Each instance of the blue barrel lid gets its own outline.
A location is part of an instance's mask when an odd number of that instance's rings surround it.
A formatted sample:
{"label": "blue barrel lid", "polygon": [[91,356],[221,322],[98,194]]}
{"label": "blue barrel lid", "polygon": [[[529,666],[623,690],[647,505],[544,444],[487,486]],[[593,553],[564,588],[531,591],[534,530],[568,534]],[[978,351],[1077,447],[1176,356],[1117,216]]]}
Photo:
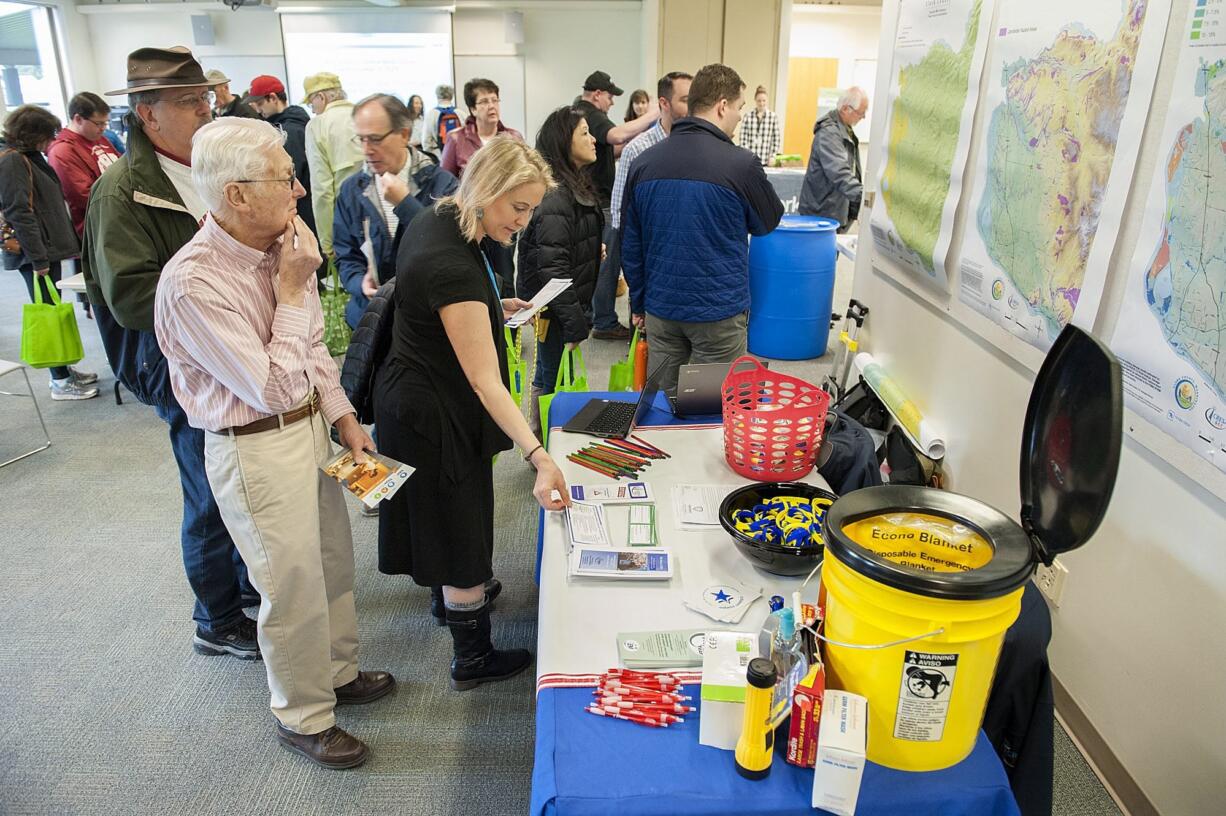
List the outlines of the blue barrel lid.
{"label": "blue barrel lid", "polygon": [[833,219],[817,216],[790,214],[785,214],[776,229],[781,230],[811,232],[820,232],[835,231],[839,226],[839,222]]}

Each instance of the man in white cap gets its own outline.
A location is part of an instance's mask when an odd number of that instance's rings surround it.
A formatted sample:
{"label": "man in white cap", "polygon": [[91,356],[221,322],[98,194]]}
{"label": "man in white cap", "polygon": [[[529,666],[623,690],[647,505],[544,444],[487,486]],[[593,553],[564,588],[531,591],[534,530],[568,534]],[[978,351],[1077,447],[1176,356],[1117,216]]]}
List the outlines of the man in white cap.
{"label": "man in white cap", "polygon": [[363,158],[361,147],[356,141],[353,120],[353,103],[348,100],[337,74],[322,72],[307,77],[304,81],[305,96],[302,103],[310,105],[315,116],[306,127],[306,153],[310,171],[311,193],[317,235],[325,257],[334,257],[333,240],[333,225],[337,197],[342,183],[362,166]]}

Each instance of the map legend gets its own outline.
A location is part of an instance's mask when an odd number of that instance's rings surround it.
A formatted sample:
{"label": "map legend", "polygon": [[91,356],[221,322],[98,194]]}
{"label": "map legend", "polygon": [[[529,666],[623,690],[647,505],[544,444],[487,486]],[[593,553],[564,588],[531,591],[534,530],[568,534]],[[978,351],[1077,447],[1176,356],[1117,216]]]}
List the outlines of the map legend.
{"label": "map legend", "polygon": [[1199,45],[1218,45],[1221,41],[1221,25],[1223,0],[1196,0],[1196,6],[1194,10],[1189,35],[1190,41]]}

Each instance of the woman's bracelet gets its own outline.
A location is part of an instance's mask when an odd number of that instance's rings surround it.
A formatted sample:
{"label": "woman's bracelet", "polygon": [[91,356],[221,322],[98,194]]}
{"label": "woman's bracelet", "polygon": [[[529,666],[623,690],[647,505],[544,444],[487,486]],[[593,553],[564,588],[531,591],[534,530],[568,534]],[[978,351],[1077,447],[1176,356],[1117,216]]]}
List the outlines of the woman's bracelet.
{"label": "woman's bracelet", "polygon": [[522,458],[526,462],[530,462],[532,457],[535,452],[539,450],[543,450],[543,444],[539,444],[527,454]]}

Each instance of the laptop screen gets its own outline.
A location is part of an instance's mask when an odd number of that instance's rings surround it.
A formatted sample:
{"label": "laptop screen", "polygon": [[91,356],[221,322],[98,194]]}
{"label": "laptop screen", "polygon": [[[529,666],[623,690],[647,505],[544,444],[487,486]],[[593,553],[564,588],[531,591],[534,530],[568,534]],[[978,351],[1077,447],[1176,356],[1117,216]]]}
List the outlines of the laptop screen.
{"label": "laptop screen", "polygon": [[654,370],[650,371],[642,388],[636,408],[631,430],[641,425],[654,404],[656,395],[659,390],[659,380],[665,364],[660,364]]}

